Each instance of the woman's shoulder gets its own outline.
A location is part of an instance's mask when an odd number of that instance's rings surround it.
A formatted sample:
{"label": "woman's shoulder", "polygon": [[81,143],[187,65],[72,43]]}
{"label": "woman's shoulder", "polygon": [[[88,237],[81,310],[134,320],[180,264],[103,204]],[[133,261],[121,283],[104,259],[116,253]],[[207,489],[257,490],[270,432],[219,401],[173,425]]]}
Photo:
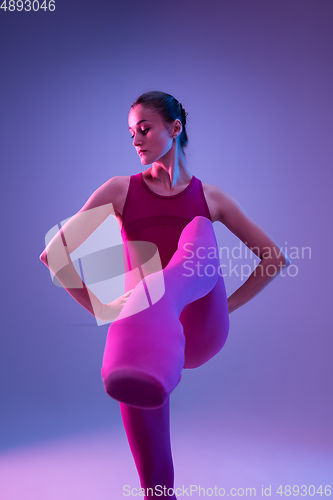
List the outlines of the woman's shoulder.
{"label": "woman's shoulder", "polygon": [[228,208],[234,200],[223,190],[219,187],[215,185],[209,184],[202,182],[203,191],[210,211],[211,215],[213,221],[221,221],[223,214]]}
{"label": "woman's shoulder", "polygon": [[109,179],[106,184],[106,188],[109,194],[110,200],[111,198],[113,202],[114,208],[118,213],[122,214],[125,201],[129,186],[131,176],[127,175],[125,176],[115,176]]}
{"label": "woman's shoulder", "polygon": [[130,175],[119,175],[117,176],[111,177],[108,182],[110,187],[114,189],[122,188],[127,187],[130,181]]}
{"label": "woman's shoulder", "polygon": [[202,185],[204,190],[208,193],[212,194],[223,193],[224,191],[219,187],[215,185],[206,183],[201,179]]}
{"label": "woman's shoulder", "polygon": [[206,183],[202,182],[201,180],[205,196],[208,196],[215,201],[219,201],[220,203],[232,199],[230,195],[224,190],[218,186]]}
{"label": "woman's shoulder", "polygon": [[223,199],[222,198],[227,196],[227,193],[224,191],[219,187],[215,185],[209,184],[202,181],[201,180],[203,189],[206,199],[208,196],[211,200],[215,201]]}
{"label": "woman's shoulder", "polygon": [[110,200],[114,201],[123,196],[124,192],[127,192],[130,180],[130,176],[115,176],[110,178],[105,182],[93,193],[93,197],[98,198],[100,203],[98,204],[102,204],[110,201]]}

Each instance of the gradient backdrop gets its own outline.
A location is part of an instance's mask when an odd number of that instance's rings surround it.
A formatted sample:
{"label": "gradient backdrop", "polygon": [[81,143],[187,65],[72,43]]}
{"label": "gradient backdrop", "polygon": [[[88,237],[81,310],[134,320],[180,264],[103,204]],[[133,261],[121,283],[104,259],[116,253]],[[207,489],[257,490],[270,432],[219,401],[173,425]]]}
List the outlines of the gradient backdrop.
{"label": "gradient backdrop", "polygon": [[[281,484],[324,486],[333,482],[332,427],[332,173],[333,3],[329,0],[182,0],[126,2],[56,0],[55,12],[0,12],[1,68],[1,108],[2,306],[0,369],[1,438],[0,468],[3,500],[121,499],[123,485],[140,486],[122,427],[118,405],[105,394],[100,375],[107,326],[97,326],[94,318],[51,282],[47,268],[38,260],[48,230],[80,209],[91,193],[111,176],[136,174],[142,169],[128,133],[127,117],[130,104],[143,92],[156,89],[171,93],[181,101],[188,113],[188,168],[204,182],[220,186],[239,201],[245,210],[292,258],[291,276],[279,277],[252,301],[232,314],[230,336],[223,350],[210,363],[196,370],[183,372],[183,380],[172,395],[172,438],[177,486],[199,485],[209,487],[256,487],[260,497],[262,487],[272,486],[272,498],[282,498],[273,491]],[[214,224],[220,246],[239,246],[237,239],[220,223]],[[229,294],[243,282],[235,273],[225,279]],[[245,256],[232,264],[255,263]],[[302,257],[301,247],[311,248]]]}

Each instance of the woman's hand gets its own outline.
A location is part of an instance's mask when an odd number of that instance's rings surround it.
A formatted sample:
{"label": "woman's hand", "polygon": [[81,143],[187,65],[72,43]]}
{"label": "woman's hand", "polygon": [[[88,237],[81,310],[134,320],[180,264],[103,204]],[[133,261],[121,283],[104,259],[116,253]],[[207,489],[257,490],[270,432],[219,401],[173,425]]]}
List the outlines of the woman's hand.
{"label": "woman's hand", "polygon": [[216,186],[210,185],[205,185],[205,190],[208,194],[210,210],[213,215],[213,219],[221,222],[255,254],[261,261],[249,277],[228,299],[228,310],[230,314],[253,298],[256,295],[277,275],[286,267],[290,264],[290,260],[270,236],[259,226],[250,219],[239,204],[222,190]]}
{"label": "woman's hand", "polygon": [[130,290],[113,301],[109,303],[102,305],[101,311],[99,315],[99,319],[103,321],[112,321],[116,319],[119,315],[131,294],[134,289]]}

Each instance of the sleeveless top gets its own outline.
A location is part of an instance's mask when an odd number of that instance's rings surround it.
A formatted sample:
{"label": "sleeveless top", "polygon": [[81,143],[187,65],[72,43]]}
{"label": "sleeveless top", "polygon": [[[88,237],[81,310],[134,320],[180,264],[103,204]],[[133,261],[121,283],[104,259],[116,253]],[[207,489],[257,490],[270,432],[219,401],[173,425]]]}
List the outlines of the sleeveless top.
{"label": "sleeveless top", "polygon": [[184,190],[177,194],[170,196],[159,195],[151,190],[143,179],[142,172],[131,176],[123,211],[123,220],[121,235],[123,241],[125,276],[125,291],[133,288],[145,275],[166,267],[172,256],[177,249],[178,241],[181,233],[185,226],[196,216],[203,216],[211,220],[209,209],[205,198],[201,181],[193,175],[189,184]]}

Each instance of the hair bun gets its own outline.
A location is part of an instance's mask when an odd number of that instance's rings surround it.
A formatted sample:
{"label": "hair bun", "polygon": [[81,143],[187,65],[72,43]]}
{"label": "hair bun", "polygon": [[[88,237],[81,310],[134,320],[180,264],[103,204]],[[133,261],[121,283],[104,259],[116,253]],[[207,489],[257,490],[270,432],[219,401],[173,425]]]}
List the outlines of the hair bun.
{"label": "hair bun", "polygon": [[182,121],[185,126],[186,123],[186,118],[188,114],[183,107],[181,103],[178,104],[180,104],[180,108]]}

